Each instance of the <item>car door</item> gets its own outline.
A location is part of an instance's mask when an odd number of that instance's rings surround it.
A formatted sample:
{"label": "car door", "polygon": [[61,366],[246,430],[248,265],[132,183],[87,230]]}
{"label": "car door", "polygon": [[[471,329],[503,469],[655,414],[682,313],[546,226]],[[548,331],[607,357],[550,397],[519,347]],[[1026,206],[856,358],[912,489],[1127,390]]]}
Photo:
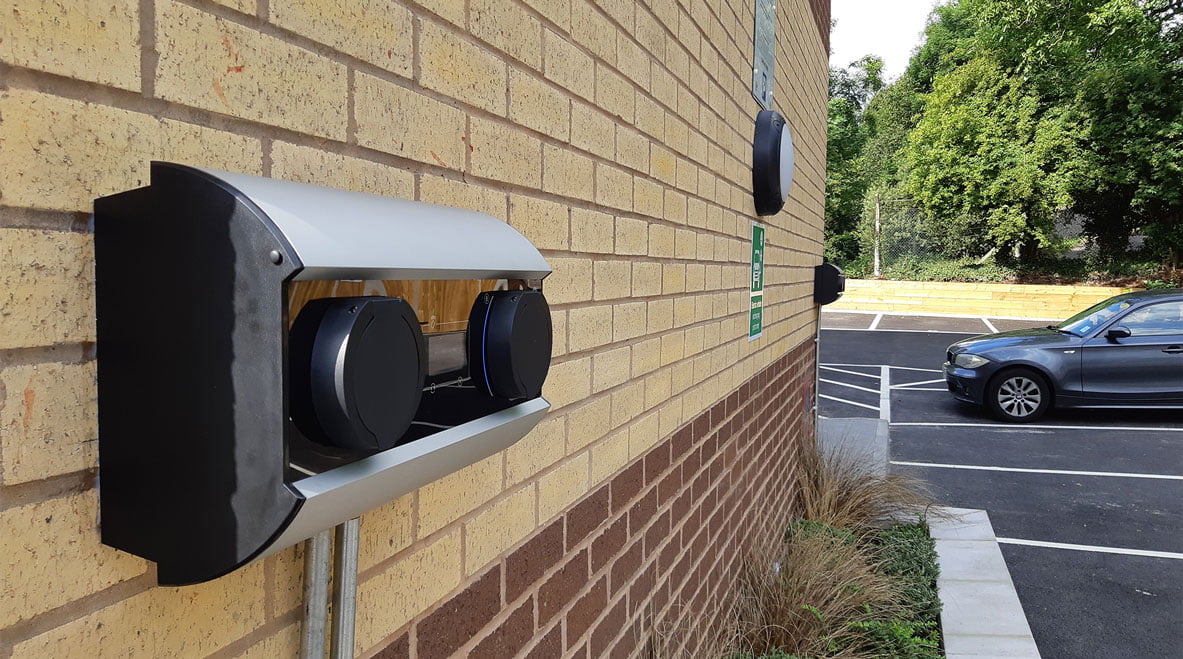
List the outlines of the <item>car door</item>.
{"label": "car door", "polygon": [[[1183,403],[1183,301],[1166,301],[1138,307],[1115,319],[1096,335],[1085,342],[1082,357],[1082,382],[1084,393],[1098,403],[1135,404],[1142,402],[1149,404]],[[1107,338],[1108,331],[1117,327],[1127,328],[1131,336],[1122,338]]]}

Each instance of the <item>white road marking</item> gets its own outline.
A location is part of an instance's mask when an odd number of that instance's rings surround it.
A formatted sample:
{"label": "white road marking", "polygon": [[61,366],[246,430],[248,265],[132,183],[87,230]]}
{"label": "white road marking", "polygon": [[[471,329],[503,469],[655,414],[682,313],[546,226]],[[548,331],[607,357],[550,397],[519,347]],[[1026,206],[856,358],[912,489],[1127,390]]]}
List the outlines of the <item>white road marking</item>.
{"label": "white road marking", "polygon": [[880,391],[880,419],[890,423],[891,412],[890,401],[890,366],[881,366]]}
{"label": "white road marking", "polygon": [[[948,318],[980,318],[980,315],[953,314],[909,311],[887,311],[834,309],[824,309],[820,315],[835,314],[860,314],[864,315],[881,314],[893,316],[924,316]],[[1001,316],[991,316],[994,318],[1004,320],[1033,321],[1053,321],[1060,322],[1064,318],[1044,318]]]}
{"label": "white road marking", "polygon": [[[917,333],[934,334],[952,334],[966,336],[971,336],[979,334],[979,332],[971,331],[929,330],[886,329],[875,329],[875,332]],[[828,327],[822,326],[821,329],[825,331],[854,331],[865,332],[872,330],[860,328],[850,328]]]}
{"label": "white road marking", "polygon": [[1183,553],[1096,546],[1019,539],[998,537],[996,541],[1001,544],[1007,544],[1070,550],[1137,556],[1159,558],[1174,559],[1178,560],[1183,559]]}
{"label": "white road marking", "polygon": [[941,379],[936,379],[924,381],[904,383],[892,386],[892,389],[905,389],[921,385],[939,383],[944,383],[947,381],[943,378]]}
{"label": "white road marking", "polygon": [[860,376],[878,380],[880,376],[846,370],[830,366],[824,365],[819,366],[823,369],[846,374]]}
{"label": "white road marking", "polygon": [[885,367],[898,370],[905,370],[923,372],[932,372],[943,373],[942,369],[933,369],[874,364],[862,364],[840,363],[824,363],[821,367],[852,367],[875,368],[883,368]]}
{"label": "white road marking", "polygon": [[1034,429],[1060,429],[1083,430],[1133,431],[1178,432],[1183,432],[1183,427],[1144,427],[1122,426],[1095,426],[1073,425],[1041,425],[1027,424],[1012,426],[1001,424],[975,423],[950,423],[928,422],[892,422],[892,426],[937,427],[978,427],[1011,430]]}
{"label": "white road marking", "polygon": [[988,318],[982,317],[981,319],[991,333],[998,333],[999,330],[992,324]]}
{"label": "white road marking", "polygon": [[893,387],[893,389],[911,392],[911,391],[934,392],[939,392],[948,393],[948,388],[927,388],[923,387],[911,388],[905,388],[896,386],[898,387]]}
{"label": "white road marking", "polygon": [[879,390],[859,386],[838,381],[830,380],[822,378],[818,378],[820,382],[836,385],[871,393],[880,393]]}
{"label": "white road marking", "polygon": [[871,324],[867,329],[870,330],[876,330],[881,321],[883,317],[883,313],[878,313],[874,318]]}
{"label": "white road marking", "polygon": [[1061,475],[1112,477],[1165,480],[1183,480],[1183,475],[1170,475],[1123,472],[1108,472],[1042,469],[971,465],[964,465],[902,461],[893,461],[889,463],[895,465],[934,468],[1023,473]]}
{"label": "white road marking", "polygon": [[854,401],[847,400],[823,394],[819,394],[819,398],[825,399],[873,410],[878,411],[878,408],[874,406]]}

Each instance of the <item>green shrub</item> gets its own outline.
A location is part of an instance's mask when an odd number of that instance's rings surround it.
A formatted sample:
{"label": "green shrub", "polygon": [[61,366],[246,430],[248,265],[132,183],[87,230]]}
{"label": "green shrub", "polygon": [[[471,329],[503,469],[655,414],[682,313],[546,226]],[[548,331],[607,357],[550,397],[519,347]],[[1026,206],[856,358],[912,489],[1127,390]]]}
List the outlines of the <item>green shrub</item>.
{"label": "green shrub", "polygon": [[874,540],[882,560],[884,573],[900,579],[901,592],[911,614],[911,619],[918,621],[934,621],[938,619],[941,607],[937,586],[939,571],[934,541],[930,536],[928,524],[922,522],[917,524],[896,524],[876,535]]}
{"label": "green shrub", "polygon": [[847,232],[825,237],[824,256],[826,261],[836,263],[844,263],[852,261],[859,257],[860,243],[859,236],[854,232]]}
{"label": "green shrub", "polygon": [[861,623],[856,623],[859,629],[867,633],[867,639],[857,651],[861,656],[888,657],[906,659],[940,659],[944,657],[940,647],[940,637],[936,622],[920,622],[896,619],[885,621],[879,620]]}

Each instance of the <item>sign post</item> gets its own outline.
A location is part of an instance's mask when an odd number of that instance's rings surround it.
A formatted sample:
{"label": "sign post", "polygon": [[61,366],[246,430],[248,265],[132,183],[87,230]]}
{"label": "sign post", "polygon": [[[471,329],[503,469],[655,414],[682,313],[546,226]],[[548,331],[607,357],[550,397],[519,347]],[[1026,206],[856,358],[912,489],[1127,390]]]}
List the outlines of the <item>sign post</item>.
{"label": "sign post", "polygon": [[752,237],[750,283],[749,330],[749,342],[762,336],[763,324],[764,257],[765,247],[765,226],[752,222]]}

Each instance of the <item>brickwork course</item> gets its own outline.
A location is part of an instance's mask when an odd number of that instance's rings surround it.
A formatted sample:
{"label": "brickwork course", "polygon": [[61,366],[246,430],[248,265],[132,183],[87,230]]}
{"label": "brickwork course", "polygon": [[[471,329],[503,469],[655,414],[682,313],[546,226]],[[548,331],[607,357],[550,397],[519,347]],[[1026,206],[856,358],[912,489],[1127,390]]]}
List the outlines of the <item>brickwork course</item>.
{"label": "brickwork course", "polygon": [[299,649],[303,546],[293,547],[204,585],[158,588],[153,564],[99,542],[92,199],[147,184],[149,160],[165,160],[473,209],[506,221],[537,245],[554,270],[543,286],[553,311],[554,359],[544,393],[554,408],[536,429],[512,447],[362,516],[356,656],[503,657],[695,656],[725,605],[744,553],[776,536],[790,510],[795,447],[814,438],[811,407],[817,310],[812,301],[812,267],[822,261],[829,6],[825,0],[778,1],[775,104],[791,126],[797,151],[795,185],[783,212],[767,219],[764,336],[747,341],[751,221],[751,139],[758,106],[750,94],[754,4],[749,0],[442,0],[435,2],[380,0],[9,0],[0,14],[0,527],[0,657],[294,656]]}

